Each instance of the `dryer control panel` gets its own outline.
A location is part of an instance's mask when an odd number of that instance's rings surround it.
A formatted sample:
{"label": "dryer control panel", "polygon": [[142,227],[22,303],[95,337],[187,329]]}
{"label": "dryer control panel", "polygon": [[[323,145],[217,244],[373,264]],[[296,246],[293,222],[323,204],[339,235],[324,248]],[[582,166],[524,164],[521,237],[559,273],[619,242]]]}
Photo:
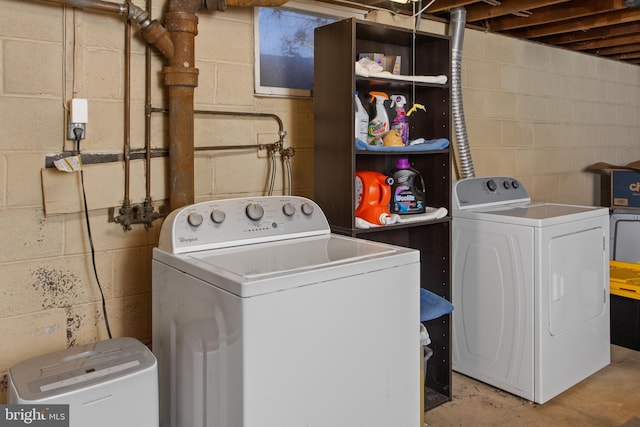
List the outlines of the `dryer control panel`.
{"label": "dryer control panel", "polygon": [[501,176],[493,176],[495,177],[468,178],[455,182],[453,189],[453,206],[454,210],[460,210],[483,207],[495,206],[518,203],[522,202],[526,203],[530,202],[530,197],[525,187],[516,178]]}
{"label": "dryer control panel", "polygon": [[330,227],[324,214],[318,205],[312,200],[297,196],[263,196],[256,197],[216,200],[194,204],[176,210],[169,214],[162,225],[158,248],[169,253],[182,253],[221,248],[318,235],[330,234]]}

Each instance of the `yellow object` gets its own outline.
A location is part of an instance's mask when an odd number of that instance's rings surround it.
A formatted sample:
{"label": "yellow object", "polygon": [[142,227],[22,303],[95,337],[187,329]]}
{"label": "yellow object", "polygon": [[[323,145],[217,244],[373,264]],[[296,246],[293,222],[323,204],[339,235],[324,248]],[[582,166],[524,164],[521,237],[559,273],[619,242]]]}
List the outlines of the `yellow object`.
{"label": "yellow object", "polygon": [[407,111],[406,115],[409,116],[419,109],[421,109],[426,112],[426,110],[425,106],[421,104],[416,103]]}
{"label": "yellow object", "polygon": [[640,300],[640,264],[629,263],[611,260],[610,263],[610,293],[619,296]]}
{"label": "yellow object", "polygon": [[391,129],[383,138],[383,145],[386,146],[404,146],[401,135],[400,134],[397,129]]}

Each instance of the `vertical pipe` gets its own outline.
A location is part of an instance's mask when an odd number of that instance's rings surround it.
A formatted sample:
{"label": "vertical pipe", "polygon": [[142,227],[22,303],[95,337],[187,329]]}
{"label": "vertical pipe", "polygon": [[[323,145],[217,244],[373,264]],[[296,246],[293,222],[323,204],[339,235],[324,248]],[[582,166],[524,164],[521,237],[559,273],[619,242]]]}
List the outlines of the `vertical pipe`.
{"label": "vertical pipe", "polygon": [[198,69],[194,67],[195,59],[195,54],[194,50],[198,19],[195,13],[173,11],[165,14],[165,23],[174,45],[180,47],[169,60],[169,65],[163,69],[165,84],[168,88],[169,100],[169,150],[170,154],[169,177],[169,206],[171,211],[194,202],[194,90],[198,82]]}
{"label": "vertical pipe", "polygon": [[[130,155],[131,147],[130,143],[131,131],[130,92],[131,80],[131,23],[128,19],[125,23],[125,63],[124,112],[124,130],[125,134],[124,147],[124,196],[123,207],[128,207],[130,204]],[[128,4],[132,0],[127,0]]]}
{"label": "vertical pipe", "polygon": [[464,7],[460,7],[451,11],[450,24],[450,31],[452,38],[452,68],[451,72],[452,76],[451,84],[452,98],[452,110],[454,122],[456,141],[460,163],[462,178],[468,178],[476,176],[471,156],[465,120],[462,100],[461,79],[462,51],[466,18],[466,11]]}
{"label": "vertical pipe", "polygon": [[[150,205],[151,201],[151,48],[149,44],[146,44],[145,49],[145,203]],[[152,5],[152,0],[147,0],[146,7],[147,12],[151,17]]]}

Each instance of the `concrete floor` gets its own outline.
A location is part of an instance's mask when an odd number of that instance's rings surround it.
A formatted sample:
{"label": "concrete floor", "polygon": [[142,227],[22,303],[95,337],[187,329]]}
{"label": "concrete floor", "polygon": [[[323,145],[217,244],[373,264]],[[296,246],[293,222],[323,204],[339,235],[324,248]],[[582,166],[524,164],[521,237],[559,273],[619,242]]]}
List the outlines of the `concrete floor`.
{"label": "concrete floor", "polygon": [[429,411],[425,415],[425,426],[434,427],[457,426],[469,427],[490,426],[601,427],[640,427],[640,352],[617,346],[611,345],[611,364],[543,405],[535,404],[462,375],[453,372],[453,400]]}

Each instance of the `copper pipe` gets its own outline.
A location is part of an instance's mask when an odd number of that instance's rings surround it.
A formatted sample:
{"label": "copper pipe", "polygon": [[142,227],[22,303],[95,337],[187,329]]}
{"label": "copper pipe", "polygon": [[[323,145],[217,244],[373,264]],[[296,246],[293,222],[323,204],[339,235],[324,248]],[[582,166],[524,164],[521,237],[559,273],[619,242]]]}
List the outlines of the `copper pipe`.
{"label": "copper pipe", "polygon": [[[150,206],[151,204],[151,48],[149,43],[145,47],[145,175],[145,205]],[[147,0],[146,5],[147,13],[151,14],[152,6],[152,0]]]}
{"label": "copper pipe", "polygon": [[[124,130],[125,134],[124,147],[124,195],[123,206],[126,207],[130,205],[130,153],[131,147],[130,143],[131,135],[131,117],[130,106],[131,98],[130,94],[131,76],[131,22],[127,20],[125,24],[125,58],[124,69],[125,73],[124,92]],[[130,4],[130,0],[126,1]]]}

